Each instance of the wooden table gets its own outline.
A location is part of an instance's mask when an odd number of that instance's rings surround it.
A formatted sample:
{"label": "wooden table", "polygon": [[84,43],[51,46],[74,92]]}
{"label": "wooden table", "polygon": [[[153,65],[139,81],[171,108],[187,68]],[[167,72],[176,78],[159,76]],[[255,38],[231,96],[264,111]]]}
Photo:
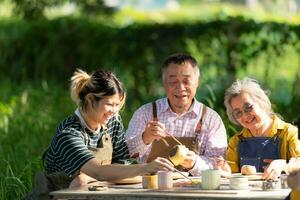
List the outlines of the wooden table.
{"label": "wooden table", "polygon": [[266,199],[270,200],[275,199],[284,199],[289,193],[291,189],[284,189],[268,191],[263,191],[260,186],[261,186],[261,182],[257,181],[252,181],[249,184],[249,190],[230,190],[229,187],[228,182],[225,181],[225,184],[223,181],[219,190],[202,190],[200,186],[196,185],[196,186],[175,187],[170,190],[158,190],[142,189],[141,184],[119,185],[115,185],[109,184],[108,189],[101,191],[89,191],[87,186],[74,189],[65,189],[57,191],[51,192],[50,195],[53,199],[99,199],[122,200],[128,200],[141,199],[152,200],[156,199],[165,200],[200,199],[236,199],[240,200],[249,199],[255,199],[259,200]]}

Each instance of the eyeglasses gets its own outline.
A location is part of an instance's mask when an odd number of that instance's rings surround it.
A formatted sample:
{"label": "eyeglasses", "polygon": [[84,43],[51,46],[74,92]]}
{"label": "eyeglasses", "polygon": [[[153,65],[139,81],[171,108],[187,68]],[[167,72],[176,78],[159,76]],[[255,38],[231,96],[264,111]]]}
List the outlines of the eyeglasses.
{"label": "eyeglasses", "polygon": [[237,109],[233,110],[232,114],[235,119],[237,119],[241,118],[244,113],[249,113],[253,111],[253,105],[249,103],[245,103],[243,107],[243,111],[239,109]]}

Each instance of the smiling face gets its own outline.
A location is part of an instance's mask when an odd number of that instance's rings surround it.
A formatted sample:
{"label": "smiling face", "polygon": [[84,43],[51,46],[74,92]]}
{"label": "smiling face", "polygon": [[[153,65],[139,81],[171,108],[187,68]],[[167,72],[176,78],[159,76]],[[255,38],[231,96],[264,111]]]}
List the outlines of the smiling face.
{"label": "smiling face", "polygon": [[232,108],[232,113],[237,122],[245,128],[249,129],[252,133],[255,133],[264,126],[265,126],[270,119],[269,115],[265,112],[265,110],[260,107],[250,96],[249,94],[245,93],[241,93],[231,99],[230,104]]}
{"label": "smiling face", "polygon": [[170,63],[165,70],[164,75],[164,85],[167,96],[171,107],[174,112],[179,114],[188,111],[192,103],[196,93],[198,85],[199,74],[196,69],[192,67],[192,66],[189,62],[185,62],[181,64]]}
{"label": "smiling face", "polygon": [[[103,127],[105,127],[108,122],[113,116],[115,114],[119,111],[120,107],[121,99],[119,95],[120,94],[116,94],[111,96],[107,96],[98,101],[92,100],[88,100],[88,106],[86,114],[88,117],[89,121],[88,125],[92,128],[96,130],[100,124]],[[91,97],[90,99],[94,98],[95,97]]]}

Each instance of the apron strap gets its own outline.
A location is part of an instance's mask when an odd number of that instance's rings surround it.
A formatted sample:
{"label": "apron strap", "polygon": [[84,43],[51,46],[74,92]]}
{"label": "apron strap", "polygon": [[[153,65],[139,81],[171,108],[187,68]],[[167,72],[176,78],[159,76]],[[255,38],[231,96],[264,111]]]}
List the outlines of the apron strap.
{"label": "apron strap", "polygon": [[203,120],[207,110],[207,107],[203,104],[202,114],[200,120],[199,120],[197,125],[196,127],[195,134],[196,132],[196,137],[201,133],[202,125]]}
{"label": "apron strap", "polygon": [[[282,131],[281,129],[278,129],[276,134],[271,138],[275,144],[277,142],[277,138],[278,138]],[[241,131],[240,134],[239,133],[238,137],[241,142],[244,142],[245,137],[241,134]]]}
{"label": "apron strap", "polygon": [[195,136],[193,140],[193,150],[194,148],[199,155],[203,155],[205,151],[205,148],[206,144],[201,144],[204,145],[205,145],[203,149],[202,147],[202,152],[200,152],[200,148],[198,140],[198,136],[200,135],[202,128],[203,120],[205,116],[207,109],[206,105],[203,104],[201,117],[200,118],[197,124],[195,131]]}
{"label": "apron strap", "polygon": [[276,134],[272,137],[274,143],[276,144],[277,140],[277,139],[281,133],[282,131],[282,129],[278,129]]}
{"label": "apron strap", "polygon": [[241,131],[238,135],[239,141],[244,142],[245,137],[241,134]]}

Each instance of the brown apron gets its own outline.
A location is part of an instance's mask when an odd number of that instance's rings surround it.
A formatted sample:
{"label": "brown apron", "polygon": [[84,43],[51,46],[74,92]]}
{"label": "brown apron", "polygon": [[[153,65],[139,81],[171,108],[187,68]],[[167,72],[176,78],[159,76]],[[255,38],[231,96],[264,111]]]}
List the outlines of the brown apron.
{"label": "brown apron", "polygon": [[[167,142],[169,145],[168,147],[162,140],[156,141],[156,140],[152,142],[152,145],[150,153],[147,159],[147,163],[152,161],[158,157],[163,157],[168,159],[169,157],[169,153],[174,146],[179,144],[172,138],[173,137],[168,136],[164,138]],[[198,156],[200,151],[199,143],[198,139],[201,132],[202,124],[207,108],[204,104],[203,107],[201,118],[198,122],[195,132],[195,136],[193,137],[176,137],[176,140],[177,139],[190,150],[195,152]],[[157,115],[157,110],[156,103],[154,102],[152,103],[153,113],[153,120],[156,121],[158,120]]]}
{"label": "brown apron", "polygon": [[[104,134],[102,137],[102,146],[104,147],[100,148],[90,147],[88,145],[88,148],[98,162],[102,165],[106,165],[111,164],[112,158],[113,149],[111,141],[111,138],[109,134]],[[84,133],[84,141],[87,146],[88,144],[88,137],[86,133]]]}
{"label": "brown apron", "polygon": [[[26,199],[50,200],[49,192],[66,188],[68,188],[74,177],[79,174],[79,171],[75,172],[73,177],[69,177],[66,173],[62,171],[60,172],[56,172],[49,174],[44,171],[36,172],[35,179],[35,186],[31,192],[24,198]],[[97,161],[102,165],[106,165],[111,164],[113,148],[112,147],[111,138],[109,134],[104,134],[102,137],[102,148],[96,148],[87,146]],[[88,137],[86,132],[84,132],[84,143],[88,146]],[[46,151],[43,156],[43,160],[46,153]]]}

